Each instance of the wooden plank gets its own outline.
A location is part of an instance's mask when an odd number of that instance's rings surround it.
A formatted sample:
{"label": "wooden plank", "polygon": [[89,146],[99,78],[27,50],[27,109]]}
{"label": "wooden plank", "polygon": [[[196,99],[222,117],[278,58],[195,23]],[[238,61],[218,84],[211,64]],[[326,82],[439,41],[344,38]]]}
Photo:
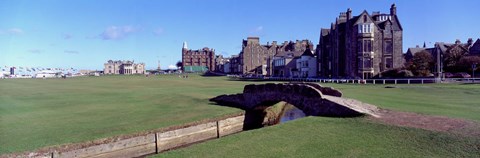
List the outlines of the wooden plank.
{"label": "wooden plank", "polygon": [[87,157],[114,151],[138,146],[151,143],[155,143],[155,134],[150,134],[148,135],[135,137],[127,139],[117,141],[110,143],[92,146],[90,147],[64,152],[58,153],[54,155],[54,158],[76,158]]}
{"label": "wooden plank", "polygon": [[178,129],[173,131],[169,131],[161,133],[157,133],[157,147],[159,152],[179,147],[206,140],[214,138],[217,138],[217,129],[216,122],[212,122],[204,124],[203,124],[182,129]]}
{"label": "wooden plank", "polygon": [[129,148],[118,150],[111,152],[104,153],[97,155],[91,157],[94,158],[126,158],[137,157],[146,155],[150,154],[154,154],[156,152],[155,147],[156,149],[156,144],[154,143],[148,143],[150,144],[146,144]]}

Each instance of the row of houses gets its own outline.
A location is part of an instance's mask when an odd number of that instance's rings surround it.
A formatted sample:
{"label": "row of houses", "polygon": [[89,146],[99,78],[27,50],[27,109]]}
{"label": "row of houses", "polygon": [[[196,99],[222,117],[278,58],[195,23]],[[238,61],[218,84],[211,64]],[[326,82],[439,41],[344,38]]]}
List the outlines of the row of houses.
{"label": "row of houses", "polygon": [[414,54],[423,50],[429,51],[436,60],[433,72],[437,75],[441,75],[444,59],[442,55],[451,51],[462,51],[474,55],[480,50],[480,40],[474,43],[471,39],[464,45],[457,41],[453,44],[437,42],[434,48],[409,48],[407,54],[403,53],[403,28],[397,15],[397,6],[392,3],[388,13],[362,11],[359,15],[354,16],[350,8],[340,14],[328,28],[320,28],[319,42],[316,46],[309,40],[286,41],[280,44],[274,41],[261,44],[259,37],[249,37],[242,41],[242,49],[239,54],[226,58],[220,55],[215,55],[214,49],[204,48],[200,50],[188,50],[185,42],[182,51],[182,60],[184,64],[183,70],[186,72],[203,71],[207,70],[220,72],[228,74],[296,78],[355,78],[366,79],[381,76],[382,72],[405,67],[406,61],[411,60]]}
{"label": "row of houses", "polygon": [[422,52],[428,52],[433,58],[433,65],[430,71],[434,73],[436,77],[437,76],[442,76],[443,73],[446,66],[445,64],[449,54],[457,54],[459,59],[463,56],[468,57],[476,56],[480,56],[480,39],[478,39],[474,42],[472,38],[469,38],[466,43],[462,43],[458,38],[454,43],[440,42],[435,42],[434,47],[427,47],[425,42],[422,48],[418,46],[411,48],[409,48],[405,54],[405,60],[407,63],[412,61],[415,54]]}
{"label": "row of houses", "polygon": [[[220,71],[225,73],[280,77],[291,77],[366,78],[372,77],[384,70],[401,67],[403,63],[402,48],[402,28],[396,14],[396,7],[394,3],[390,9],[390,13],[388,14],[377,12],[370,14],[366,11],[356,16],[352,16],[352,10],[348,9],[340,14],[328,29],[321,29],[320,40],[315,49],[312,41],[306,40],[286,41],[280,44],[275,41],[265,44],[261,44],[259,37],[250,37],[242,41],[242,50],[238,55],[228,58],[214,59],[221,56],[214,56],[214,52],[210,54],[210,58],[205,59],[215,61],[215,66],[211,67],[210,71]],[[202,66],[203,63],[188,63],[184,61],[200,61],[200,59],[189,57],[186,52],[192,52],[183,48],[182,53],[184,67],[184,71],[188,71],[189,64],[196,64]],[[222,69],[215,69],[213,67]]]}

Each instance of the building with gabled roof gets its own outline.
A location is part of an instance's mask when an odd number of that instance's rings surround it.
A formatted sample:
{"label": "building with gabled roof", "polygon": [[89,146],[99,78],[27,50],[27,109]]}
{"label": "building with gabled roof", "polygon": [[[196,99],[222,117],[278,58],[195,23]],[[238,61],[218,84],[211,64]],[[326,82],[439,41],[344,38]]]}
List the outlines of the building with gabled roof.
{"label": "building with gabled roof", "polygon": [[106,74],[122,74],[126,75],[135,74],[145,74],[146,72],[144,63],[135,63],[134,61],[124,60],[112,61],[114,60],[110,60],[105,63],[104,65],[104,69],[103,73]]}
{"label": "building with gabled roof", "polygon": [[402,52],[403,29],[397,16],[396,5],[392,4],[389,14],[377,12],[370,14],[365,10],[357,16],[353,16],[350,7],[346,12],[342,12],[331,25],[329,29],[321,29],[320,34],[320,41],[317,47],[318,74],[320,77],[331,78],[370,78],[377,75],[381,72],[391,69],[402,67],[404,65],[403,50]]}
{"label": "building with gabled roof", "polygon": [[183,66],[182,70],[185,72],[198,72],[215,71],[216,66],[215,63],[215,50],[207,47],[205,47],[201,49],[196,50],[188,49],[187,44],[186,42],[183,43],[182,52],[182,62]]}

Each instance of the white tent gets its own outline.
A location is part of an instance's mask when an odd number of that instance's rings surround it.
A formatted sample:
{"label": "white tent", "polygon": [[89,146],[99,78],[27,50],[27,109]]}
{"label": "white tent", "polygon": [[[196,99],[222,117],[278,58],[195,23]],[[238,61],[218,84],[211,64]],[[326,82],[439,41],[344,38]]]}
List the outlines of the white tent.
{"label": "white tent", "polygon": [[58,73],[54,71],[50,70],[44,70],[40,71],[39,73],[37,73],[35,77],[38,78],[52,78],[57,77],[57,75]]}
{"label": "white tent", "polygon": [[4,71],[0,71],[0,78],[4,78],[6,76],[10,75],[10,72]]}

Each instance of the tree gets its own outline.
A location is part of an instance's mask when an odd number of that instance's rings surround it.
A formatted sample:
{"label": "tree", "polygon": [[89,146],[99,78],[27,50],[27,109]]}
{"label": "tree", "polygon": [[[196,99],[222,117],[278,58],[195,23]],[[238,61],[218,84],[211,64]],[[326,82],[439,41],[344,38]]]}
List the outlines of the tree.
{"label": "tree", "polygon": [[460,45],[456,45],[458,46],[452,46],[452,48],[445,52],[444,57],[444,70],[450,72],[462,72],[460,64],[459,66],[460,59],[466,55],[467,54],[466,50],[462,49]]}
{"label": "tree", "polygon": [[405,70],[405,68],[395,68],[397,69],[392,69],[382,72],[381,75],[382,78],[405,78],[412,77],[414,76],[412,72],[409,70]]}
{"label": "tree", "polygon": [[179,68],[179,69],[183,67],[183,63],[180,61],[179,60],[176,64],[177,68]]}
{"label": "tree", "polygon": [[430,69],[433,64],[433,59],[432,55],[428,52],[424,50],[424,51],[419,52],[414,54],[412,61],[408,67],[409,70],[412,71],[413,74],[417,76],[428,76],[430,73]]}
{"label": "tree", "polygon": [[[475,64],[478,66],[476,67],[480,66],[480,57],[478,56],[463,56],[459,61],[457,65],[458,69],[462,71],[463,72],[472,72],[472,65]],[[473,71],[477,71],[475,70],[473,70]]]}

